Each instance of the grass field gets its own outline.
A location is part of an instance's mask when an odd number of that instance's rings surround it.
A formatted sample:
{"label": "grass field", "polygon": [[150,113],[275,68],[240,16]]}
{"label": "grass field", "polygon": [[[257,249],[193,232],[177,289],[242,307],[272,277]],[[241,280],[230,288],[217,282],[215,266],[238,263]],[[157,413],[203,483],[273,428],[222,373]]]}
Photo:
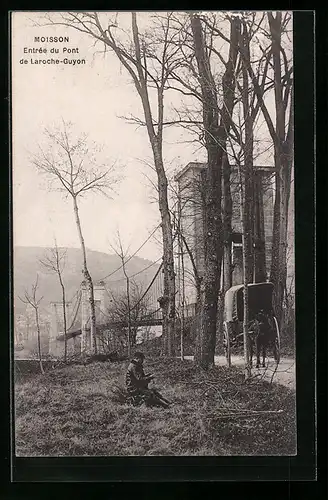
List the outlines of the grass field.
{"label": "grass field", "polygon": [[[295,394],[285,387],[260,381],[244,384],[242,373],[235,368],[216,367],[207,374],[195,367],[192,362],[175,360],[151,359],[146,362],[145,370],[156,374],[156,386],[166,398],[174,402],[173,406],[166,410],[154,408],[134,407],[114,401],[111,391],[113,384],[123,385],[127,362],[113,363],[95,363],[88,365],[73,365],[47,370],[44,375],[15,370],[16,456],[62,456],[159,455],[293,455],[296,451]],[[254,416],[251,411],[258,411]]]}

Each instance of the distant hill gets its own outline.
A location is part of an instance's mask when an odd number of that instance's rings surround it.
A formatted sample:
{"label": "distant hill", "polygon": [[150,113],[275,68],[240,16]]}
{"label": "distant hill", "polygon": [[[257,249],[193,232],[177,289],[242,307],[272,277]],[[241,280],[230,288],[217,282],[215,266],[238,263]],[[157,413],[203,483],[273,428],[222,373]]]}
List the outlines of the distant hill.
{"label": "distant hill", "polygon": [[[61,290],[59,285],[57,276],[46,271],[39,262],[45,255],[47,249],[40,247],[14,247],[14,288],[15,310],[19,312],[25,311],[25,305],[20,301],[18,297],[23,295],[25,288],[31,289],[31,286],[35,281],[38,272],[39,274],[39,294],[45,296],[42,304],[45,308],[51,301],[61,301]],[[80,249],[76,248],[68,248],[66,255],[66,263],[63,275],[68,299],[72,297],[83,280],[82,272],[82,253]],[[93,280],[98,280],[103,278],[121,266],[121,262],[118,256],[104,253],[87,249],[88,267]],[[126,265],[127,272],[129,276],[142,271],[134,280],[139,283],[145,286],[149,283],[158,268],[159,264],[152,265],[152,261],[137,257],[133,257]],[[115,290],[122,288],[125,284],[122,268],[105,281],[106,287]],[[151,268],[141,271],[149,266]]]}

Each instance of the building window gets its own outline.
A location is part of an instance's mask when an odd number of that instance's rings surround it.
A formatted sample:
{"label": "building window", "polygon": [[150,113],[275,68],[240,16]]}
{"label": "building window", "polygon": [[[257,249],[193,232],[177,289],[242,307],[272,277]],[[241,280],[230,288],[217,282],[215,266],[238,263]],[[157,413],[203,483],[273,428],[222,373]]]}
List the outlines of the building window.
{"label": "building window", "polygon": [[231,249],[232,253],[231,257],[232,271],[232,286],[237,285],[243,283],[243,256],[242,235],[239,233],[233,233],[232,238],[232,247]]}

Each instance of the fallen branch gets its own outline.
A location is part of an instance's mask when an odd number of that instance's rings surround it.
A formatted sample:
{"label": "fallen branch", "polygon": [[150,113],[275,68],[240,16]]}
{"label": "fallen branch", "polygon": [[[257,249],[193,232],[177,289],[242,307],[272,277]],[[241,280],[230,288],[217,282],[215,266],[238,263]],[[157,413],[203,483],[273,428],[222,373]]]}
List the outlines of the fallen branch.
{"label": "fallen branch", "polygon": [[228,414],[223,412],[221,415],[216,415],[215,417],[216,419],[229,418],[248,418],[270,414],[279,414],[283,413],[284,410],[265,410],[261,411],[261,410],[256,411],[248,410],[235,410],[231,409]]}

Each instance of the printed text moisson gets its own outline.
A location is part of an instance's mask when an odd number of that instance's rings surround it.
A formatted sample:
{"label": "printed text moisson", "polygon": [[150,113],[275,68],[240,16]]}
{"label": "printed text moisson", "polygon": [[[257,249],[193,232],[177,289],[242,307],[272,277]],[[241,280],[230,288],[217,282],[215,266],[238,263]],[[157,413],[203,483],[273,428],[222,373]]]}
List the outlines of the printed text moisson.
{"label": "printed text moisson", "polygon": [[54,36],[44,37],[40,36],[42,37],[34,37],[34,42],[36,43],[45,42],[56,43],[61,42],[65,42],[65,43],[69,42],[69,36],[58,36],[60,37]]}

